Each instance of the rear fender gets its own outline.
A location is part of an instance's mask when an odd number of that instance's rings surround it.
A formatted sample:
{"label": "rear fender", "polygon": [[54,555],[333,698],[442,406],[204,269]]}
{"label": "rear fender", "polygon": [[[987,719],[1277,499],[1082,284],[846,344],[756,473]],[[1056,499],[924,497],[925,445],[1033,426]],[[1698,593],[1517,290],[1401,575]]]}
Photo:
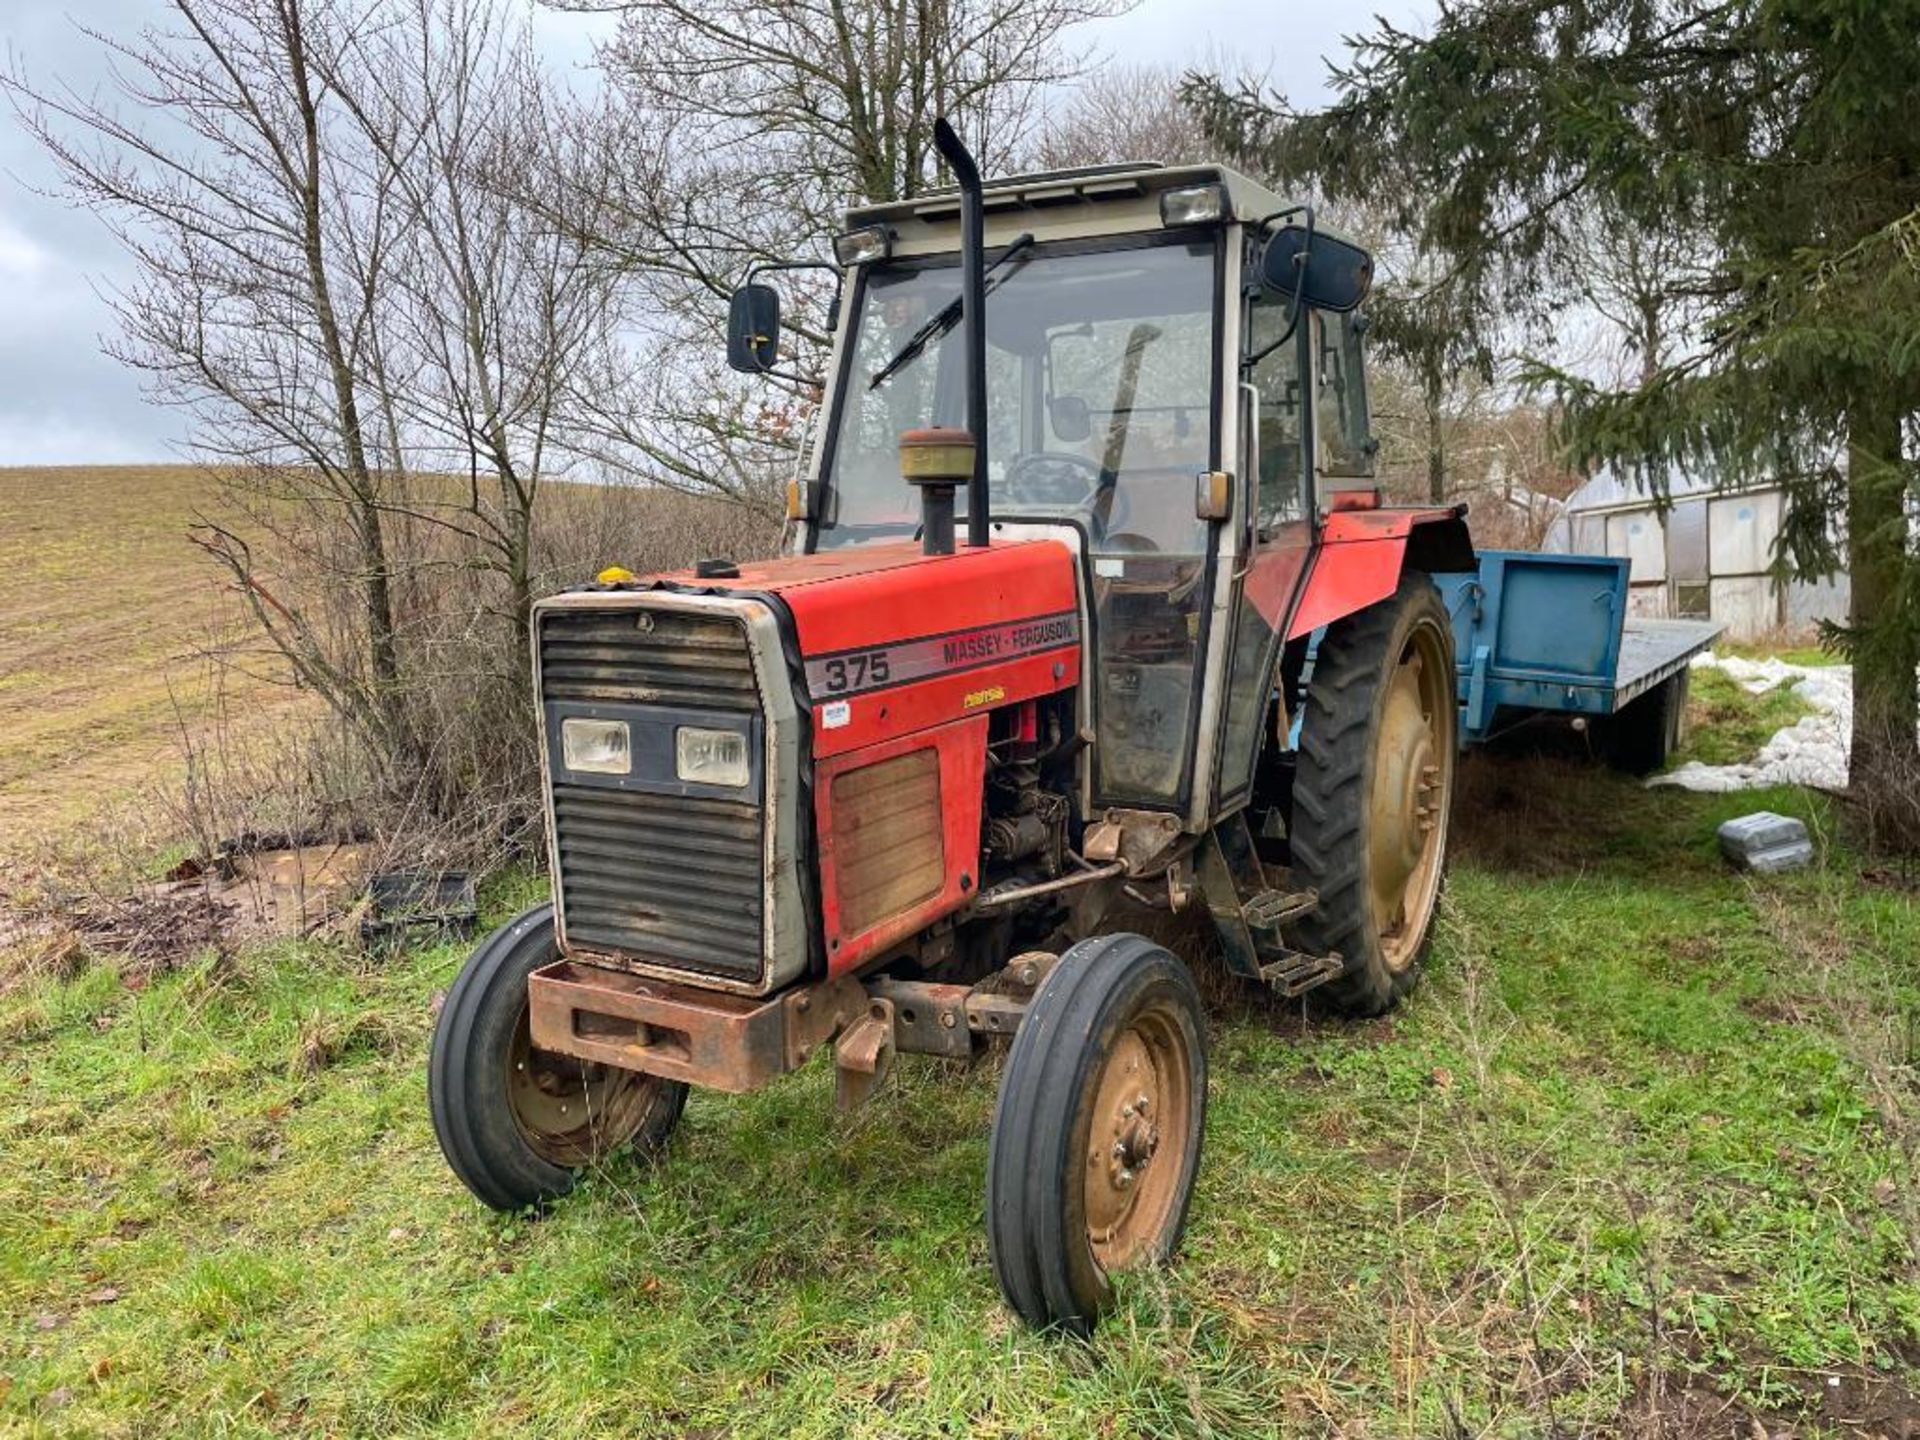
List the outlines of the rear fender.
{"label": "rear fender", "polygon": [[1477,564],[1465,519],[1465,506],[1441,508],[1338,511],[1327,517],[1286,638],[1295,639],[1392,596],[1404,570],[1409,567],[1433,573],[1473,570]]}

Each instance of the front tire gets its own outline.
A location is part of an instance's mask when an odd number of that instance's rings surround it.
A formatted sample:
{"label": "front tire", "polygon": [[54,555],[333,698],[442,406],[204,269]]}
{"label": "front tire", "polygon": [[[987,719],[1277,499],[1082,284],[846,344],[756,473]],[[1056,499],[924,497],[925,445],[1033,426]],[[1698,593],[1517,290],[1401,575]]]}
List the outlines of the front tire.
{"label": "front tire", "polygon": [[685,1103],[686,1084],[581,1061],[533,1048],[529,1034],[527,980],[533,971],[560,958],[551,904],[531,908],[489,936],[466,962],[447,995],[434,1031],[429,1060],[428,1092],[434,1130],[451,1169],[476,1197],[495,1210],[512,1211],[543,1204],[570,1191],[581,1170],[630,1140],[641,1154],[657,1153],[675,1128]]}
{"label": "front tire", "polygon": [[1171,1258],[1183,1227],[1201,1154],[1206,1098],[1206,1058],[1201,1000],[1186,967],[1168,951],[1138,935],[1121,934],[1084,941],[1067,950],[1047,977],[1016,1034],[996,1103],[987,1172],[989,1255],[1007,1303],[1030,1325],[1087,1334],[1112,1301],[1111,1274]]}
{"label": "front tire", "polygon": [[1318,892],[1318,906],[1300,927],[1306,949],[1343,956],[1345,967],[1321,992],[1350,1014],[1379,1015],[1414,987],[1430,943],[1443,878],[1458,745],[1458,705],[1451,621],[1437,590],[1424,572],[1407,571],[1393,597],[1330,624],[1319,646],[1307,694],[1293,794],[1291,853],[1293,883]]}

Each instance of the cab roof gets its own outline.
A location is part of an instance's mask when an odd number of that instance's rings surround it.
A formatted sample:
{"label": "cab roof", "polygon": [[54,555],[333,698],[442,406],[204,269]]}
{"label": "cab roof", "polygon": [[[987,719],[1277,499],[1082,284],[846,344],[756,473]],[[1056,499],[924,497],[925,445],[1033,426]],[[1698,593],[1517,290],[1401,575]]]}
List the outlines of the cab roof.
{"label": "cab roof", "polygon": [[[1073,238],[1160,228],[1159,197],[1163,192],[1210,184],[1222,185],[1228,198],[1227,220],[1254,223],[1289,208],[1289,201],[1246,175],[1219,164],[1164,165],[1153,161],[1116,164],[1036,173],[986,180],[983,199],[988,243],[1021,231],[1031,231],[1037,239]],[[864,204],[847,210],[847,229],[884,225],[891,231],[894,253],[936,253],[958,248],[960,204],[959,190],[950,186],[904,200]]]}

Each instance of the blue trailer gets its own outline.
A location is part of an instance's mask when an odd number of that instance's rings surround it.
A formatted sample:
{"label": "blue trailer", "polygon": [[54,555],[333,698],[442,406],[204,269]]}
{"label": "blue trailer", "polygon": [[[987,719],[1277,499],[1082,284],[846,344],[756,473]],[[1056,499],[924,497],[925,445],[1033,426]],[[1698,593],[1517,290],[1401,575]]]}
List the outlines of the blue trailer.
{"label": "blue trailer", "polygon": [[1590,727],[1609,761],[1639,774],[1660,768],[1681,740],[1689,665],[1725,628],[1714,621],[1646,619],[1627,615],[1629,561],[1614,557],[1483,550],[1477,572],[1436,576],[1454,625],[1463,744],[1478,744],[1542,714],[1567,714]]}

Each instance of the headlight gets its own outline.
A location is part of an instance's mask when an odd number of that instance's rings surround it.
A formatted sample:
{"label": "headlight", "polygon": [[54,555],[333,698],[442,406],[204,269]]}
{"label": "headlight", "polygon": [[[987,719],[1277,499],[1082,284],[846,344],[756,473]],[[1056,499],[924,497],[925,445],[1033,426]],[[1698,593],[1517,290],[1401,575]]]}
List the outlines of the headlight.
{"label": "headlight", "polygon": [[676,774],[683,782],[744,788],[750,779],[747,736],[739,731],[679,727],[676,731]]}
{"label": "headlight", "polygon": [[1160,199],[1160,209],[1163,225],[1168,227],[1215,222],[1228,218],[1225,188],[1217,183],[1163,192]]}
{"label": "headlight", "polygon": [[622,775],[631,774],[631,742],[628,724],[624,721],[569,717],[563,720],[561,730],[563,761],[568,771]]}

